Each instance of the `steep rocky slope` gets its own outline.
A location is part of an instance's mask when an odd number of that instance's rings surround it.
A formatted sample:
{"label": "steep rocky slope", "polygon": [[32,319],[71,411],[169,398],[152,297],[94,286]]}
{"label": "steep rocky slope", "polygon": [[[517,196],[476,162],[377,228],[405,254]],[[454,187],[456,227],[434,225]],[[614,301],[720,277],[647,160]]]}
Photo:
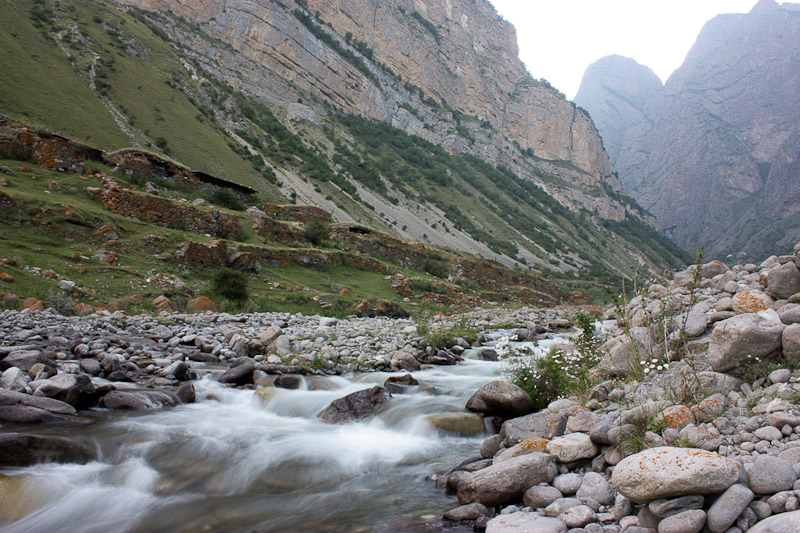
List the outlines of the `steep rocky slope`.
{"label": "steep rocky slope", "polygon": [[351,7],[289,2],[180,4],[162,11],[92,0],[73,0],[67,4],[46,0],[13,0],[14,9],[0,23],[0,59],[11,75],[0,78],[0,112],[109,150],[131,145],[165,154],[204,172],[251,187],[268,203],[296,202],[320,206],[341,222],[358,222],[391,235],[476,253],[510,266],[576,281],[578,275],[606,281],[680,267],[684,253],[650,229],[637,203],[623,195],[589,117],[542,81],[531,80],[516,57],[513,30],[483,1],[452,7],[375,3],[373,25]]}
{"label": "steep rocky slope", "polygon": [[684,247],[704,245],[715,253],[755,257],[775,251],[800,238],[797,182],[800,151],[800,110],[795,103],[800,92],[800,50],[795,44],[800,41],[800,5],[763,0],[749,14],[721,15],[706,24],[681,68],[660,88],[650,70],[622,58],[606,58],[589,67],[575,101],[590,111],[607,144],[616,171],[630,193],[646,208],[658,217],[658,227]]}

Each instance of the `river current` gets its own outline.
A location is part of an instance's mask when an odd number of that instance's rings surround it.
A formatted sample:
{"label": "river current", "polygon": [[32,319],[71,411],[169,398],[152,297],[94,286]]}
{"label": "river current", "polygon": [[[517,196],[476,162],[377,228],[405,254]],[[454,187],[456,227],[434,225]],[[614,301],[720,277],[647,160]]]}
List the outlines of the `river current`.
{"label": "river current", "polygon": [[[2,532],[150,532],[415,531],[440,520],[443,513],[458,503],[435,486],[430,475],[445,472],[465,459],[479,454],[480,443],[487,434],[465,437],[439,432],[426,422],[425,415],[463,410],[467,400],[479,387],[502,374],[502,363],[469,359],[452,367],[434,367],[411,373],[421,384],[407,393],[394,394],[384,410],[371,421],[341,425],[326,424],[315,415],[338,397],[383,383],[390,373],[366,373],[343,377],[310,377],[299,390],[276,389],[264,400],[251,390],[226,388],[215,381],[213,372],[196,382],[197,402],[166,410],[131,413],[90,411],[91,422],[82,426],[54,426],[24,429],[43,434],[68,435],[91,442],[99,449],[98,460],[85,464],[40,464],[32,467],[0,470],[3,475],[22,477],[23,500],[32,512],[15,522],[0,525]],[[557,339],[542,341],[536,351],[545,352]],[[22,430],[5,426],[2,431]]]}

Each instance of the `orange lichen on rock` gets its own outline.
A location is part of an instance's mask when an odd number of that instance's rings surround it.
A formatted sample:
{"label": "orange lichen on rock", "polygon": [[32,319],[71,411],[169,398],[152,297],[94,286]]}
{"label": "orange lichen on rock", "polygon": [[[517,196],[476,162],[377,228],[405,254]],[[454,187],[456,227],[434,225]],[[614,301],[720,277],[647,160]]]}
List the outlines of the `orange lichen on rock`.
{"label": "orange lichen on rock", "polygon": [[547,445],[550,441],[548,439],[541,437],[533,437],[523,441],[519,444],[520,448],[526,452],[524,453],[545,452]]}
{"label": "orange lichen on rock", "polygon": [[694,413],[689,407],[682,405],[675,405],[667,408],[661,413],[661,417],[667,427],[670,428],[679,430],[690,424],[694,424],[696,421]]}

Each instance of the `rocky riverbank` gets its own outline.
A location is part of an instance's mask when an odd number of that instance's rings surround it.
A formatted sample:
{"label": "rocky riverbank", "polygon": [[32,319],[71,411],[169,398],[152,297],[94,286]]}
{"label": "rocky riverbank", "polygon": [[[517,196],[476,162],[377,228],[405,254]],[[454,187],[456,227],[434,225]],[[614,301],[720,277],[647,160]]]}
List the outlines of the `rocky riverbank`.
{"label": "rocky riverbank", "polygon": [[[590,373],[596,384],[579,397],[554,401],[545,410],[504,421],[499,432],[484,441],[477,456],[437,479],[437,484],[457,495],[460,506],[447,513],[444,518],[493,533],[511,531],[614,533],[685,533],[794,532],[800,526],[800,292],[800,243],[791,255],[770,258],[761,263],[729,267],[715,260],[677,273],[668,286],[653,284],[628,302],[610,311],[596,334],[604,340],[601,362]],[[511,398],[515,393],[510,385],[493,390],[488,384],[475,397]],[[482,414],[503,416],[489,407]]]}
{"label": "rocky riverbank", "polygon": [[[228,386],[253,388],[276,383],[275,375],[284,376],[276,385],[290,387],[295,381],[285,376],[304,374],[326,375],[368,371],[415,370],[426,364],[456,364],[470,343],[454,336],[449,345],[435,349],[418,330],[418,324],[410,319],[391,319],[386,317],[338,319],[282,313],[259,313],[236,315],[209,313],[128,316],[121,312],[100,312],[88,317],[64,317],[53,311],[6,311],[0,314],[0,421],[5,425],[62,422],[80,423],[82,409],[96,408],[141,410],[162,408],[195,401],[194,379],[209,373]],[[478,310],[465,315],[432,317],[424,326],[425,331],[448,332],[458,323],[461,330],[476,333],[495,324],[539,324],[539,332],[568,325],[557,311],[523,309],[515,311]],[[486,357],[497,358],[487,351]]]}

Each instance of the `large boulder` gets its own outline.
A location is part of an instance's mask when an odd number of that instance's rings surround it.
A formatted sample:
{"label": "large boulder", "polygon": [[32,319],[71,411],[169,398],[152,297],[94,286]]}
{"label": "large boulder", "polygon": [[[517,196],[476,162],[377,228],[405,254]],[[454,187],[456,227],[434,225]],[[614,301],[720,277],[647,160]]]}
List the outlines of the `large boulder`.
{"label": "large boulder", "polygon": [[333,423],[346,423],[366,420],[372,417],[382,409],[391,396],[385,388],[377,386],[352,393],[344,397],[335,400],[318,414],[319,418],[326,422]]}
{"label": "large boulder", "polygon": [[715,372],[726,372],[745,362],[750,358],[762,358],[780,349],[782,332],[785,328],[776,312],[772,310],[768,310],[757,313],[741,314],[717,323],[712,333],[708,351],[708,360]]}
{"label": "large boulder", "polygon": [[800,271],[794,262],[790,261],[782,265],[770,269],[767,275],[767,291],[773,298],[780,299],[786,299],[800,291]]}
{"label": "large boulder", "polygon": [[464,504],[477,502],[489,506],[499,505],[511,500],[520,499],[527,489],[540,483],[551,483],[557,473],[554,457],[545,453],[533,453],[513,458],[466,475],[458,485],[457,492],[459,503]]}
{"label": "large boulder", "polygon": [[468,410],[481,413],[485,416],[496,416],[507,419],[523,416],[533,412],[535,408],[534,402],[524,390],[508,381],[496,380],[486,384],[473,394],[466,404]]}
{"label": "large boulder", "polygon": [[16,433],[0,434],[0,466],[9,467],[23,467],[43,462],[85,463],[97,458],[94,450],[86,445],[64,437],[46,436]]}
{"label": "large boulder", "polygon": [[659,447],[646,450],[625,458],[615,466],[611,480],[619,493],[637,503],[647,503],[658,498],[670,498],[693,494],[710,494],[720,492],[726,489],[739,479],[741,466],[736,461],[705,450],[669,447]]}

